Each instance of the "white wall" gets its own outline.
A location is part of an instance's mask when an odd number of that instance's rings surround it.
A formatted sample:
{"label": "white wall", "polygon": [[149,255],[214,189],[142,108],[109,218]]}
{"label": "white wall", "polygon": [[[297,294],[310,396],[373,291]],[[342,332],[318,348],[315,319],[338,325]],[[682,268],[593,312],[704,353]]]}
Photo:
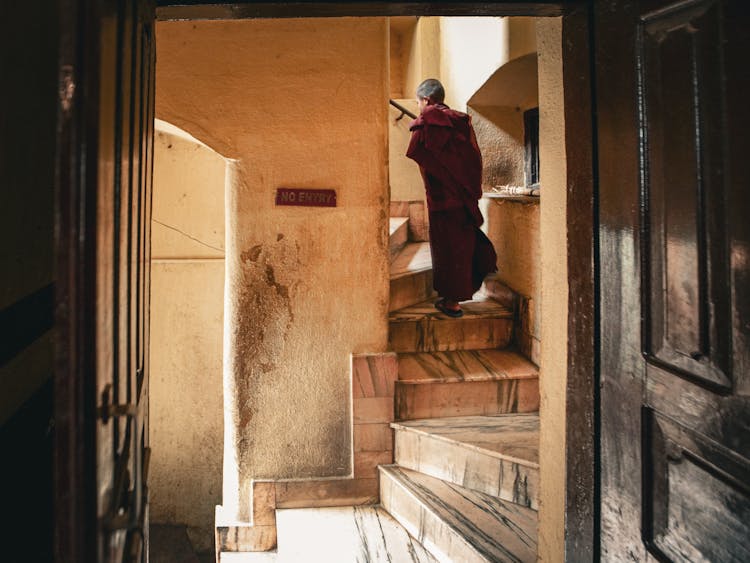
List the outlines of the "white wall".
{"label": "white wall", "polygon": [[151,466],[149,480],[151,495],[150,513],[152,522],[186,525],[192,542],[199,551],[211,551],[215,506],[221,502],[223,429],[222,360],[224,282],[224,213],[225,161],[220,155],[168,124],[159,123],[155,134],[152,236],[150,428]]}
{"label": "white wall", "polygon": [[446,103],[455,109],[466,111],[468,101],[499,68],[514,59],[536,51],[534,18],[482,17],[441,17],[440,22],[440,78],[446,89]]}

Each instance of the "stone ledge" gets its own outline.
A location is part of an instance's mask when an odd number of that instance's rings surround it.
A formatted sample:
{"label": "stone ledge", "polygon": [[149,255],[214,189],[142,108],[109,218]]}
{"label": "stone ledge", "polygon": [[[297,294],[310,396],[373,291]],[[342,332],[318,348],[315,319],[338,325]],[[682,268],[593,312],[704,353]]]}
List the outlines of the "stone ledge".
{"label": "stone ledge", "polygon": [[[277,542],[275,515],[275,507],[265,506],[264,511],[270,510],[273,514],[273,522],[266,524],[242,522],[237,521],[227,516],[222,506],[216,506],[215,517],[215,541],[217,561],[221,552],[246,552],[269,551],[275,549]],[[258,503],[254,503],[254,512]]]}
{"label": "stone ledge", "polygon": [[484,194],[487,198],[495,201],[499,204],[506,203],[516,203],[538,205],[540,202],[540,196],[528,196],[509,194],[494,194],[490,195]]}
{"label": "stone ledge", "polygon": [[378,495],[378,481],[375,477],[363,479],[327,480],[311,481],[276,482],[276,508],[301,508],[345,506],[377,504],[379,500]]}

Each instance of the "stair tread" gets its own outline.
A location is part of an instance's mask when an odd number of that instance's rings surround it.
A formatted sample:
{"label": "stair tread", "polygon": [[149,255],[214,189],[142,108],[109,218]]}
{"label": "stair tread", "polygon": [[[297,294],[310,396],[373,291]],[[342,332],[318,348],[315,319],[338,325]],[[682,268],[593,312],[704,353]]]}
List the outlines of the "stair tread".
{"label": "stair tread", "polygon": [[432,263],[429,242],[412,242],[406,244],[396,258],[392,261],[390,269],[390,279],[394,279],[431,269]]}
{"label": "stair tread", "polygon": [[436,309],[432,300],[426,301],[391,312],[389,318],[390,322],[407,321],[418,321],[424,319],[440,321],[460,322],[465,319],[484,319],[513,318],[512,310],[491,299],[475,299],[470,301],[462,302],[461,307],[465,314],[459,318],[451,318]]}
{"label": "stair tread", "polygon": [[399,381],[406,384],[450,383],[468,381],[484,381],[514,379],[531,379],[538,378],[538,367],[516,352],[509,350],[486,349],[484,350],[462,350],[442,352],[421,352],[399,353]]}
{"label": "stair tread", "polygon": [[[537,514],[534,510],[473,490],[464,488],[427,475],[392,465],[379,467],[382,474],[391,479],[433,516],[440,520],[467,544],[478,556],[487,561],[537,561]],[[416,538],[429,549],[441,550],[445,546],[437,546],[431,537],[418,537],[434,532],[434,528],[421,522],[414,523],[414,530],[420,535]],[[452,559],[452,553],[443,553],[445,559]],[[420,511],[420,521],[426,516]],[[400,515],[393,514],[398,520]]]}
{"label": "stair tread", "polygon": [[408,222],[409,218],[407,217],[389,217],[389,235],[393,235],[400,227]]}
{"label": "stair tread", "polygon": [[511,341],[513,327],[513,311],[494,301],[476,299],[462,303],[463,315],[459,318],[453,318],[435,309],[433,300],[424,301],[415,305],[389,312],[389,344],[392,350],[399,353],[462,350],[505,349]]}
{"label": "stair tread", "polygon": [[390,424],[393,429],[413,432],[432,437],[436,439],[460,444],[465,447],[496,457],[533,468],[539,468],[539,416],[532,413],[519,414],[515,413],[489,416],[472,416],[426,419],[395,422]]}

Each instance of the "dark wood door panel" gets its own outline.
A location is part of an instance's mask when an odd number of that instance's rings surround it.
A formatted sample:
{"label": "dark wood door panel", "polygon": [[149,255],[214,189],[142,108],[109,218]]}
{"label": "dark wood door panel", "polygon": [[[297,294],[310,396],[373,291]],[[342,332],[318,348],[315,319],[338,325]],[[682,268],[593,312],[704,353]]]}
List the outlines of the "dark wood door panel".
{"label": "dark wood door panel", "polygon": [[727,75],[732,77],[731,83],[725,86],[726,121],[735,125],[728,128],[726,143],[726,157],[729,164],[726,181],[729,186],[727,207],[729,211],[729,248],[732,339],[732,359],[735,395],[750,396],[750,315],[750,245],[750,225],[748,205],[748,187],[750,183],[750,162],[747,138],[750,127],[750,117],[748,113],[748,98],[750,94],[750,65],[747,57],[750,52],[750,34],[748,30],[748,14],[750,7],[746,2],[730,2],[725,7],[725,37],[731,37],[732,48],[724,51],[724,63]]}
{"label": "dark wood door panel", "polygon": [[667,413],[675,421],[700,433],[707,438],[723,444],[750,461],[750,411],[747,398],[739,394],[723,395],[714,393],[685,379],[679,378],[672,373],[649,365],[646,385],[647,389],[644,403],[658,412]]}
{"label": "dark wood door panel", "polygon": [[727,448],[647,408],[644,413],[644,536],[650,552],[659,558],[674,561],[699,561],[744,562],[750,560],[750,462]]}
{"label": "dark wood door panel", "polygon": [[750,312],[746,298],[750,267],[747,250],[750,197],[747,191],[747,122],[748,70],[740,67],[739,51],[749,52],[746,34],[750,12],[738,0],[609,0],[595,8],[600,192],[601,336],[601,553],[603,560],[740,561],[749,560],[750,482],[750,400],[748,396],[748,331]]}
{"label": "dark wood door panel", "polygon": [[644,351],[651,361],[720,392],[730,392],[733,384],[730,361],[729,274],[726,257],[727,244],[723,146],[725,115],[722,93],[722,28],[720,4],[717,0],[705,0],[668,6],[641,15],[637,35],[640,112],[643,199],[642,203],[643,255]]}

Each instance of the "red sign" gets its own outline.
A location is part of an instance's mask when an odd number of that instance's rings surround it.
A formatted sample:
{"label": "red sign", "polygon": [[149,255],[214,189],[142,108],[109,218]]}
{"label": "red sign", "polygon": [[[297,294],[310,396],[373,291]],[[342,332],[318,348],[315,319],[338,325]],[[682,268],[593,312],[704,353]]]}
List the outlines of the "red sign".
{"label": "red sign", "polygon": [[305,206],[328,207],[336,207],[337,203],[336,191],[329,189],[314,189],[292,188],[278,188],[276,194],[276,200],[275,202],[277,206]]}

